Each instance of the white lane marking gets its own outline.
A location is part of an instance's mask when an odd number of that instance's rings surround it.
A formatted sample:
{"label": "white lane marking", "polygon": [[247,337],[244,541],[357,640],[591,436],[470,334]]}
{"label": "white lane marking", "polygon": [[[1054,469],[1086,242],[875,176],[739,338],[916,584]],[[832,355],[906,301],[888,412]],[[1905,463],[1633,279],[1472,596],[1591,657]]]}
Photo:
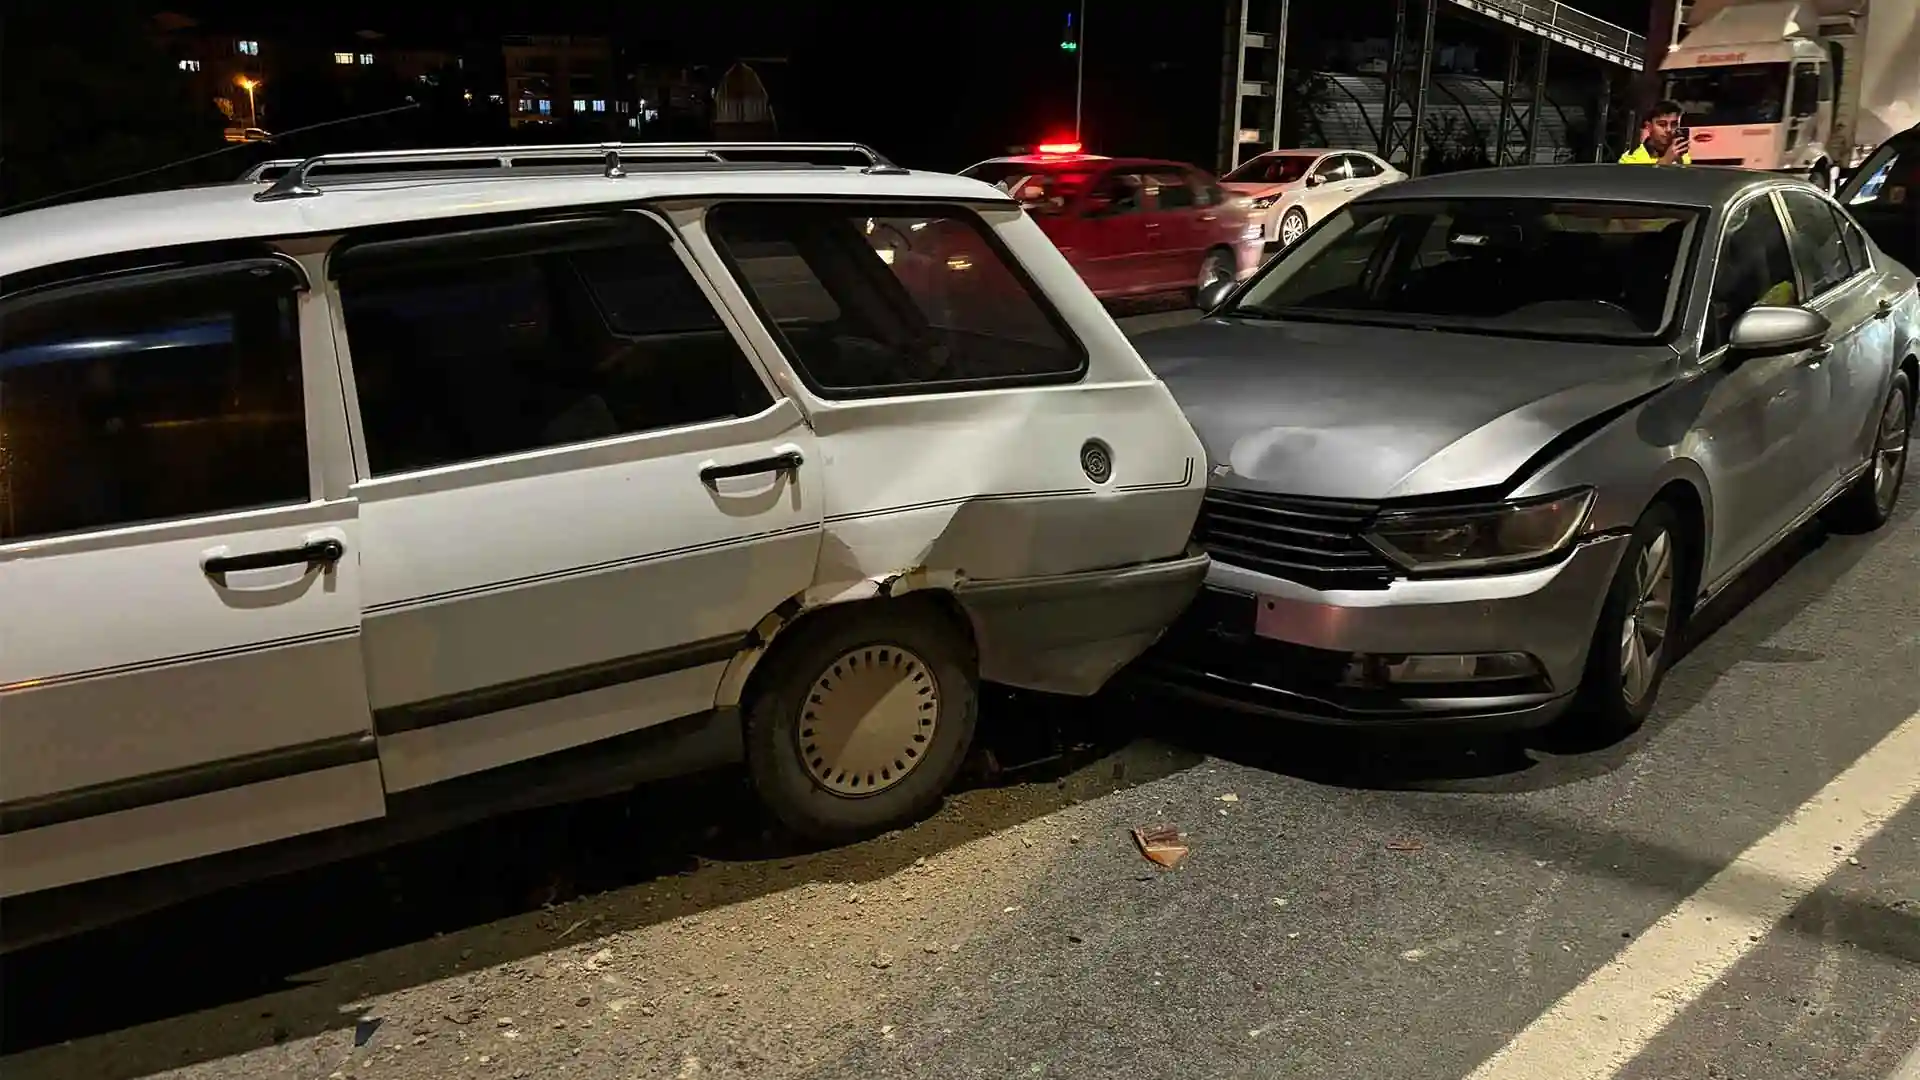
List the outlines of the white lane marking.
{"label": "white lane marking", "polygon": [[1767,932],[1849,858],[1894,815],[1920,795],[1920,712],[1898,726],[1767,835],[1760,839],[1613,959],[1572,990],[1472,1073],[1467,1080],[1604,1080],[1615,1075],[1643,1051],[1680,1012],[1707,991],[1764,938]]}

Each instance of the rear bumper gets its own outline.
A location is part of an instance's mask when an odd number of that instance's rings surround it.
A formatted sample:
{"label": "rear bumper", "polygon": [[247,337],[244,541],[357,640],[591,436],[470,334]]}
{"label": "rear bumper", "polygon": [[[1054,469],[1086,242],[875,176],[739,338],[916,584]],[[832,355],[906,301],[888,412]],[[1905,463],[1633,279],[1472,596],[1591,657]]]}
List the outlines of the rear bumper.
{"label": "rear bumper", "polygon": [[1096,693],[1115,673],[1150,647],[1193,600],[1208,572],[1210,558],[1192,548],[1181,557],[1152,563],[1054,576],[961,584],[954,593],[970,619],[978,646],[981,676],[986,680],[1034,690],[1082,696]]}

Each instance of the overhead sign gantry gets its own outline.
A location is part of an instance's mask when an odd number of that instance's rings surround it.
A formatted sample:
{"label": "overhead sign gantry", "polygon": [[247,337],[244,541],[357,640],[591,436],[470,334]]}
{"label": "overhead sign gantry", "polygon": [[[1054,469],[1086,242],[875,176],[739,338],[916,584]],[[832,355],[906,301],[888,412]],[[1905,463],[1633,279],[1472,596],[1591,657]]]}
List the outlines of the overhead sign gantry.
{"label": "overhead sign gantry", "polygon": [[[1511,28],[1507,77],[1501,81],[1498,133],[1488,158],[1501,165],[1533,160],[1545,90],[1550,50],[1554,44],[1601,60],[1609,80],[1614,67],[1637,73],[1645,68],[1647,53],[1645,37],[1556,0],[1393,0],[1394,27],[1385,79],[1385,100],[1378,132],[1378,153],[1417,174],[1423,162],[1427,97],[1433,80],[1434,27],[1445,4]],[[1223,70],[1220,164],[1223,171],[1237,166],[1246,157],[1279,147],[1286,88],[1286,52],[1292,0],[1228,0],[1226,33],[1228,52]],[[1530,43],[1534,57],[1522,84],[1522,54]],[[1529,98],[1522,104],[1514,95],[1525,84]],[[1596,127],[1605,130],[1604,113]]]}

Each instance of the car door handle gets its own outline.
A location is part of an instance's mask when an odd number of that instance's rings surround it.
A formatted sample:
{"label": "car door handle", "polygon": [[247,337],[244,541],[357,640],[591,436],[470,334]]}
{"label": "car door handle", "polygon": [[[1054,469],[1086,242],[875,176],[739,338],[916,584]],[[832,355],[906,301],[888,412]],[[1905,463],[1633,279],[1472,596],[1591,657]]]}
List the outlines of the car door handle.
{"label": "car door handle", "polygon": [[803,455],[797,451],[788,451],[771,456],[727,465],[711,465],[701,468],[699,475],[703,483],[713,488],[719,480],[767,473],[797,472],[804,462]]}
{"label": "car door handle", "polygon": [[1835,346],[1830,343],[1824,343],[1809,350],[1807,356],[1801,363],[1806,366],[1817,366],[1834,353]]}
{"label": "car door handle", "polygon": [[228,556],[210,556],[202,561],[202,569],[207,576],[214,576],[284,566],[301,565],[327,567],[336,563],[344,556],[345,546],[341,541],[329,538],[313,541],[296,548],[280,549]]}

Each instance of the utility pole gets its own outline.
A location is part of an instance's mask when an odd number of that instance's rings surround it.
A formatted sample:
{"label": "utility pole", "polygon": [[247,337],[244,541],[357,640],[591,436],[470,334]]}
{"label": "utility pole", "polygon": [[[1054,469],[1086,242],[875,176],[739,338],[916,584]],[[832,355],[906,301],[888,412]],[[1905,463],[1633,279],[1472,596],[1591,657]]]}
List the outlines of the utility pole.
{"label": "utility pole", "polygon": [[1086,0],[1081,0],[1078,26],[1074,25],[1074,15],[1068,14],[1069,35],[1062,43],[1063,48],[1070,47],[1075,54],[1076,69],[1075,88],[1074,141],[1082,141],[1082,118],[1084,74],[1084,53],[1083,44],[1086,7]]}

